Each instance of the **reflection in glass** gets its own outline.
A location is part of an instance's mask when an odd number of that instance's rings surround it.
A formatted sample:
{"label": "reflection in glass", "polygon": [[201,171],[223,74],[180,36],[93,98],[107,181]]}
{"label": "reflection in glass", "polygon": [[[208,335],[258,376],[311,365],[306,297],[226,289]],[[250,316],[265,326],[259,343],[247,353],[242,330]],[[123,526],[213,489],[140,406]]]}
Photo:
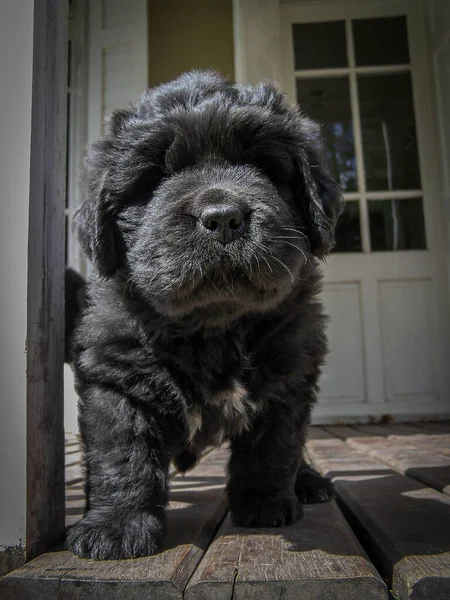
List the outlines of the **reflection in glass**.
{"label": "reflection in glass", "polygon": [[356,201],[347,201],[345,208],[338,222],[335,235],[336,243],[332,251],[333,253],[340,252],[362,252],[362,246],[360,228],[359,203]]}
{"label": "reflection in glass", "polygon": [[422,249],[426,249],[426,243],[422,202],[422,198],[412,199],[382,200],[369,200],[368,205],[371,245],[372,251],[388,251]]}
{"label": "reflection in glass", "polygon": [[408,64],[410,60],[409,55],[406,20],[405,16],[395,17],[354,20],[352,24],[355,53],[355,58],[356,66],[388,65],[401,64]]}
{"label": "reflection in glass", "polygon": [[324,68],[347,67],[345,21],[335,21],[333,22],[327,22],[294,24],[292,28],[294,51],[294,58],[295,70],[316,69]]}
{"label": "reflection in glass", "polygon": [[356,161],[354,148],[349,86],[349,81],[346,77],[334,78],[297,79],[297,101],[306,114],[321,124],[325,143],[325,157],[329,170],[345,191],[357,191],[356,168]]}
{"label": "reflection in glass", "polygon": [[358,85],[367,190],[420,189],[421,185],[417,148],[415,122],[412,95],[410,73],[391,74],[364,76],[358,76]]}

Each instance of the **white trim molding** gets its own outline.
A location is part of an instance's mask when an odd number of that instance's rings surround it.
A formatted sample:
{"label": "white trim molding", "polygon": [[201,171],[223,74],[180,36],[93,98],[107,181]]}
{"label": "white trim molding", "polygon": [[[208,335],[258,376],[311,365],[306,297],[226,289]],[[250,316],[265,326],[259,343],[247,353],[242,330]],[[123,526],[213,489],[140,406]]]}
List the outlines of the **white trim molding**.
{"label": "white trim molding", "polygon": [[278,0],[233,0],[234,43],[235,55],[235,75],[237,83],[250,84],[255,84],[263,80],[270,80],[280,83],[281,72],[280,7]]}

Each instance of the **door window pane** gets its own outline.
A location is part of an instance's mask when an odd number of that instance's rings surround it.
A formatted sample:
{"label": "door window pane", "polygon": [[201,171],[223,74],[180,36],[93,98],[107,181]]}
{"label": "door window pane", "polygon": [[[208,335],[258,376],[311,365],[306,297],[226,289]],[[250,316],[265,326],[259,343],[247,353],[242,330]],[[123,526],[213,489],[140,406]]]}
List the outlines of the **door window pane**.
{"label": "door window pane", "polygon": [[297,101],[306,114],[321,123],[325,144],[325,157],[329,170],[345,191],[357,191],[356,164],[353,136],[353,128],[350,102],[349,81],[347,77],[342,78],[329,78],[297,79]]}
{"label": "door window pane", "polygon": [[406,21],[405,17],[390,17],[388,18],[364,19],[352,21],[353,36],[354,42],[356,66],[407,64],[410,62],[408,45]]}
{"label": "door window pane", "polygon": [[367,190],[417,189],[421,187],[411,83],[410,73],[402,73],[365,76],[358,76],[358,85]]}
{"label": "door window pane", "polygon": [[369,220],[372,251],[388,251],[422,249],[426,249],[426,243],[422,202],[421,198],[414,199],[380,200],[374,200],[368,201]]}
{"label": "door window pane", "polygon": [[336,244],[332,251],[333,253],[340,252],[362,252],[362,247],[360,229],[360,218],[359,203],[356,201],[347,201],[344,211],[341,215],[335,232]]}
{"label": "door window pane", "polygon": [[345,25],[345,21],[336,21],[332,22],[327,22],[299,24],[293,24],[292,28],[293,37],[295,70],[346,67],[348,63],[347,59]]}

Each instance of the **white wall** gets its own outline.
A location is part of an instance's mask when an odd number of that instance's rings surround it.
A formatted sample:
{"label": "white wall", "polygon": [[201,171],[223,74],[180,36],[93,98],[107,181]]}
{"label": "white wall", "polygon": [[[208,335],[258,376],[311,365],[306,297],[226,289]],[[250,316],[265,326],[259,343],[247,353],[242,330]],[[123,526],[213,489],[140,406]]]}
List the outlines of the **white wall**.
{"label": "white wall", "polygon": [[33,18],[33,0],[3,1],[1,3],[0,34],[0,246],[0,400],[0,553],[5,547],[19,545],[25,541],[26,481],[26,358],[25,353],[26,321],[28,211],[30,153]]}

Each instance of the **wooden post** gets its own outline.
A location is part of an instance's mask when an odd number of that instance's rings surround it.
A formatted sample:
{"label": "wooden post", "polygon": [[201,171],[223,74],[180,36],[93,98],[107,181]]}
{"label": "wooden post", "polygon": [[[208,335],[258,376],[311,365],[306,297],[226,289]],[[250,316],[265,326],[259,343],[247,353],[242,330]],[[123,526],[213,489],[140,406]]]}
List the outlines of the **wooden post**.
{"label": "wooden post", "polygon": [[26,539],[27,559],[32,558],[63,539],[64,532],[64,431],[63,408],[64,300],[64,225],[66,157],[68,0],[34,0],[32,117],[29,213],[27,357],[27,532]]}

